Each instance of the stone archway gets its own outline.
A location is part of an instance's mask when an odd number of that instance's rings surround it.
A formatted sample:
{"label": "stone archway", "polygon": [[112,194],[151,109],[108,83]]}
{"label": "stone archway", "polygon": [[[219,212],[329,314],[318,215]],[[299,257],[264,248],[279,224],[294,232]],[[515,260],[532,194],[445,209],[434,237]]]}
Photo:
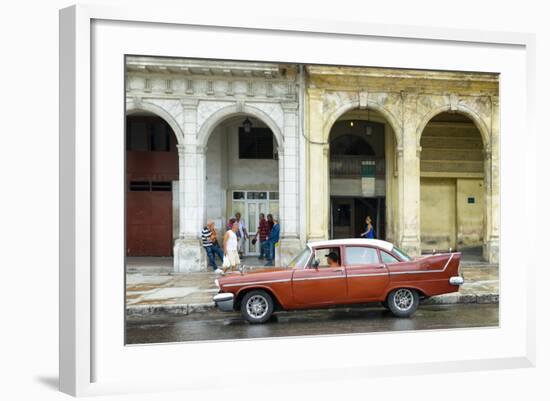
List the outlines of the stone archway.
{"label": "stone archway", "polygon": [[[298,136],[298,128],[296,115],[297,103],[267,103],[255,104],[242,101],[217,103],[197,102],[190,101],[183,104],[186,125],[193,129],[186,131],[186,142],[179,146],[181,169],[180,181],[182,205],[180,238],[176,242],[175,254],[179,254],[175,268],[176,271],[187,271],[195,269],[204,269],[204,262],[201,258],[197,235],[206,219],[207,186],[206,181],[208,142],[216,127],[233,118],[248,116],[262,122],[271,132],[275,139],[278,158],[278,177],[279,217],[281,228],[280,262],[287,262],[299,251],[300,245],[299,235],[298,212],[299,205],[298,166],[296,149]],[[285,138],[293,139],[290,143]]]}
{"label": "stone archway", "polygon": [[173,243],[178,234],[178,206],[177,185],[179,178],[177,143],[176,134],[166,119],[148,110],[133,108],[126,116],[125,211],[126,248],[125,252],[128,257],[150,256],[159,257],[172,257]]}
{"label": "stone archway", "polygon": [[490,148],[490,136],[483,121],[469,108],[462,106],[451,109],[442,107],[432,110],[421,122],[423,129],[419,131],[420,159],[420,219],[421,247],[423,252],[428,252],[434,249],[440,251],[450,249],[462,251],[467,258],[476,259],[487,258],[486,249],[489,237],[488,223],[491,218],[491,197],[490,160],[486,151]]}
{"label": "stone archway", "polygon": [[420,140],[423,132],[427,125],[433,118],[442,113],[449,112],[455,112],[460,113],[469,118],[475,125],[479,131],[485,148],[492,146],[491,145],[491,139],[490,130],[487,126],[482,117],[475,112],[472,108],[464,104],[451,104],[449,103],[429,110],[420,120],[417,127],[418,139],[418,145],[420,145]]}
{"label": "stone archway", "polygon": [[225,120],[235,116],[244,116],[249,115],[257,118],[266,124],[271,130],[276,139],[279,148],[283,148],[284,144],[282,129],[270,116],[261,110],[253,106],[246,104],[237,104],[239,103],[224,107],[217,111],[207,118],[201,126],[198,133],[197,140],[197,146],[201,147],[205,147],[212,132],[217,126]]}
{"label": "stone archway", "polygon": [[[402,102],[399,96],[382,92],[327,91],[310,88],[308,92],[309,112],[307,149],[309,154],[308,159],[310,175],[308,197],[308,235],[311,240],[325,239],[330,236],[331,218],[331,181],[328,167],[330,154],[329,139],[332,127],[343,116],[352,111],[376,114],[385,126],[385,132],[389,134],[386,143],[391,144],[385,148],[390,153],[385,156],[386,161],[392,160],[391,168],[385,171],[392,171],[392,176],[387,181],[393,180],[393,172],[396,178],[385,202],[385,237],[393,241],[399,241],[399,227],[402,213],[399,209],[401,203],[400,199],[402,174],[398,174],[401,168],[397,158],[401,155],[399,151],[402,147],[402,125],[398,115],[401,114]],[[323,196],[314,195],[322,192]]]}
{"label": "stone archway", "polygon": [[368,102],[363,103],[359,100],[351,100],[339,105],[329,113],[324,122],[323,127],[323,137],[325,142],[327,142],[330,135],[330,131],[335,122],[347,112],[356,109],[365,110],[370,109],[380,113],[383,117],[390,125],[394,135],[397,147],[400,147],[402,142],[401,138],[399,134],[402,129],[401,125],[395,115],[388,109],[376,101],[369,100]]}
{"label": "stone archway", "polygon": [[[396,160],[396,134],[384,115],[373,109],[356,109],[349,110],[340,116],[330,128],[328,155],[327,159],[329,198],[329,238],[344,238],[359,237],[365,230],[365,217],[370,216],[374,224],[376,238],[393,240],[395,229],[394,209],[394,194],[397,190],[397,180],[394,175]],[[342,141],[352,143],[345,146],[337,146]]]}
{"label": "stone archway", "polygon": [[[217,119],[217,123],[210,128],[207,142],[201,147],[204,151],[204,199],[203,220],[212,219],[218,229],[224,231],[228,220],[239,213],[249,234],[254,236],[259,223],[260,213],[266,215],[280,216],[280,207],[282,184],[282,171],[279,167],[282,162],[283,155],[278,153],[280,148],[276,135],[268,123],[252,115],[240,113],[229,114]],[[241,251],[244,258],[259,256],[262,250],[258,242],[252,243],[249,236],[249,240],[242,239]],[[242,263],[247,263],[245,258]]]}
{"label": "stone archway", "polygon": [[168,123],[172,129],[177,139],[178,144],[182,144],[184,140],[184,134],[182,128],[171,113],[161,106],[149,101],[144,101],[140,99],[127,99],[126,104],[126,111],[127,115],[131,115],[141,111],[142,112],[147,112],[151,113],[160,117]]}

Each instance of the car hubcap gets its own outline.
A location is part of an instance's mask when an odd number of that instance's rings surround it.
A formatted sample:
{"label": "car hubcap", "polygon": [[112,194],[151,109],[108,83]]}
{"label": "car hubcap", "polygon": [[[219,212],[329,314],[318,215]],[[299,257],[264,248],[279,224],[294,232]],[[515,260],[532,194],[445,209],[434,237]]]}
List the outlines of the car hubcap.
{"label": "car hubcap", "polygon": [[414,301],[414,299],[412,291],[408,289],[399,289],[395,294],[394,298],[395,304],[395,305],[399,310],[404,311],[410,309]]}
{"label": "car hubcap", "polygon": [[246,306],[247,312],[250,316],[256,319],[259,319],[265,316],[268,310],[268,303],[265,297],[259,295],[255,295],[250,298],[247,302]]}

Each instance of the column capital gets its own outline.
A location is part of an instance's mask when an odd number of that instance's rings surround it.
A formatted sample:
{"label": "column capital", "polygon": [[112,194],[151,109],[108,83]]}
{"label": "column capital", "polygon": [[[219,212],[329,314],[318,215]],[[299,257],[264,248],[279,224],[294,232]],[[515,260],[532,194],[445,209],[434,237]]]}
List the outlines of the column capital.
{"label": "column capital", "polygon": [[298,108],[298,102],[291,101],[289,102],[281,102],[281,106],[284,112],[295,112]]}
{"label": "column capital", "polygon": [[307,91],[308,97],[312,100],[323,100],[324,95],[325,93],[325,89],[317,88],[308,88]]}
{"label": "column capital", "polygon": [[197,154],[201,155],[206,154],[207,148],[206,144],[204,146],[193,144],[178,144],[176,145],[178,152],[178,154],[181,156],[186,153],[188,154],[190,153]]}
{"label": "column capital", "polygon": [[197,99],[193,99],[185,98],[180,100],[180,103],[184,110],[196,110],[198,106],[199,101]]}
{"label": "column capital", "polygon": [[404,147],[402,146],[400,146],[396,148],[396,152],[398,157],[401,158],[403,157],[404,153]]}

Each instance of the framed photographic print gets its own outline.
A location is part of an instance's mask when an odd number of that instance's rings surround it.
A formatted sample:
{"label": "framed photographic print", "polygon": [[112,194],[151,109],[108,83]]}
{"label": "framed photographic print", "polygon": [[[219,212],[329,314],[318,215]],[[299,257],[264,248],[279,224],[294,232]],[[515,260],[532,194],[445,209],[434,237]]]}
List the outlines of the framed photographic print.
{"label": "framed photographic print", "polygon": [[60,11],[61,145],[60,379],[62,391],[77,395],[165,389],[198,389],[214,376],[217,387],[236,386],[229,376],[211,370],[212,360],[229,361],[239,371],[259,354],[271,362],[249,373],[252,380],[298,373],[302,380],[319,380],[319,372],[363,376],[401,374],[412,368],[417,372],[452,371],[532,365],[534,352],[532,299],[532,244],[513,242],[514,220],[533,225],[528,147],[516,146],[518,134],[524,143],[535,140],[528,123],[532,99],[533,37],[528,35],[315,21],[277,20],[233,21],[230,26],[214,14],[203,20],[157,11],[78,6]]}

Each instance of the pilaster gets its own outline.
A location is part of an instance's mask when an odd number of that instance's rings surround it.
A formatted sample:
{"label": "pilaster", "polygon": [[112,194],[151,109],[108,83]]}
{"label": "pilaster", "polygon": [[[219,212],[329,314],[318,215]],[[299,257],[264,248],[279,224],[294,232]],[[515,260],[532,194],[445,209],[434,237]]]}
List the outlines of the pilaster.
{"label": "pilaster", "polygon": [[308,90],[307,96],[308,102],[308,116],[306,132],[307,144],[307,170],[309,173],[309,179],[307,187],[307,223],[308,227],[307,234],[309,240],[319,240],[328,238],[328,230],[330,189],[328,185],[328,171],[327,167],[328,159],[328,145],[325,137],[324,126],[325,120],[323,110],[324,90],[316,89],[313,88]]}
{"label": "pilaster", "polygon": [[203,211],[203,206],[200,201],[203,196],[201,189],[204,185],[204,180],[200,174],[204,175],[204,154],[201,148],[197,146],[197,101],[193,99],[185,99],[180,102],[183,109],[184,143],[177,146],[179,166],[179,201],[180,209],[179,213],[180,225],[179,238],[175,241],[174,250],[174,272],[182,272],[201,271],[206,269],[205,257],[201,245],[199,236]]}
{"label": "pilaster", "polygon": [[419,145],[419,135],[417,131],[417,103],[418,95],[414,93],[403,93],[403,120],[402,147],[399,152],[400,184],[400,203],[401,207],[400,220],[400,228],[402,235],[400,242],[400,246],[408,253],[412,256],[416,256],[420,255],[420,156],[421,148]]}
{"label": "pilaster", "polygon": [[486,181],[489,181],[489,186],[486,190],[487,196],[487,224],[488,228],[487,243],[484,249],[484,257],[491,263],[499,263],[500,255],[499,245],[500,243],[500,186],[499,165],[500,155],[499,151],[500,125],[499,97],[491,97],[491,120],[490,143],[486,145],[486,152],[485,171]]}

